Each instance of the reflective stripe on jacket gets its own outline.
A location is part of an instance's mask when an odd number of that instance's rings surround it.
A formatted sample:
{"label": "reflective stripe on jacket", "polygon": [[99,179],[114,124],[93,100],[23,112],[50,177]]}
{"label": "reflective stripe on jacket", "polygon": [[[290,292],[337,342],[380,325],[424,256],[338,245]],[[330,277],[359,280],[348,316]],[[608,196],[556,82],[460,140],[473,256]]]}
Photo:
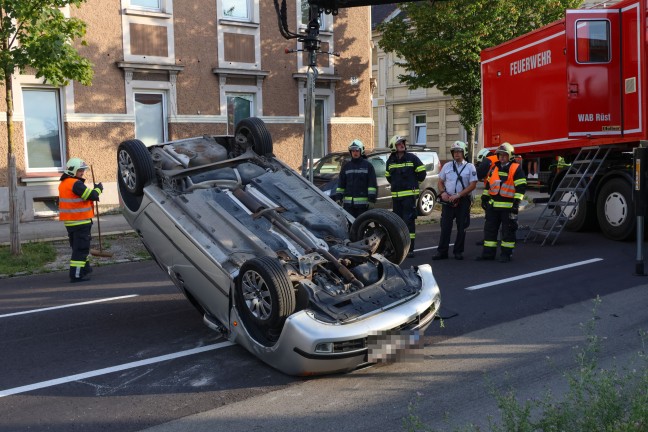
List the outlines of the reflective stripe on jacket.
{"label": "reflective stripe on jacket", "polygon": [[377,194],[377,181],[374,167],[369,161],[363,158],[352,159],[343,166],[338,179],[338,186],[336,190],[336,195],[341,198],[345,204],[358,205],[367,205],[370,201],[375,203]]}
{"label": "reflective stripe on jacket", "polygon": [[65,222],[65,226],[81,225],[79,224],[91,223],[94,213],[93,202],[87,199],[94,190],[86,187],[84,193],[80,196],[73,191],[74,185],[80,180],[75,177],[67,177],[60,182],[59,187],[59,219]]}
{"label": "reflective stripe on jacket", "polygon": [[411,196],[418,196],[420,192],[419,187],[419,183],[423,181],[427,175],[426,168],[418,157],[414,154],[407,152],[399,159],[396,153],[392,153],[387,161],[385,177],[391,185],[392,193],[392,198],[399,198]]}

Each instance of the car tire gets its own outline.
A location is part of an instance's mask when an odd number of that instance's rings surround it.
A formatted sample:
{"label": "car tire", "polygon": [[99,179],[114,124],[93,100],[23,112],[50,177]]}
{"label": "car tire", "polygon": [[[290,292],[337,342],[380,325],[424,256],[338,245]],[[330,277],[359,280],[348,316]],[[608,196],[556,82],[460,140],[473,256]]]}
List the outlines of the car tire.
{"label": "car tire", "polygon": [[435,206],[436,200],[436,195],[434,191],[430,189],[424,189],[419,196],[417,206],[418,214],[421,216],[429,216],[433,211]]}
{"label": "car tire", "polygon": [[265,124],[261,119],[255,117],[251,117],[242,120],[237,123],[235,130],[235,139],[237,146],[244,150],[251,147],[253,151],[259,155],[264,156],[272,155],[273,151],[273,144],[271,135]]}
{"label": "car tire", "polygon": [[119,144],[117,151],[117,162],[118,168],[117,179],[122,198],[127,206],[134,211],[139,207],[144,187],[155,178],[155,172],[153,162],[146,146],[139,140],[128,140]]}
{"label": "car tire", "polygon": [[266,257],[254,258],[244,263],[236,280],[235,293],[236,306],[249,331],[259,343],[275,342],[286,318],[294,312],[296,303],[294,289],[284,267],[277,258],[265,256]]}
{"label": "car tire", "polygon": [[599,192],[597,199],[597,214],[599,223],[601,230],[605,236],[613,240],[620,241],[628,239],[635,233],[636,223],[632,201],[632,185],[626,180],[622,178],[614,178],[604,183]]}
{"label": "car tire", "polygon": [[349,237],[352,242],[358,241],[373,235],[377,230],[381,234],[383,234],[383,238],[377,251],[390,261],[396,264],[401,264],[406,257],[410,247],[410,238],[409,231],[404,221],[397,215],[390,211],[383,209],[371,209],[358,216],[353,223],[350,229]]}

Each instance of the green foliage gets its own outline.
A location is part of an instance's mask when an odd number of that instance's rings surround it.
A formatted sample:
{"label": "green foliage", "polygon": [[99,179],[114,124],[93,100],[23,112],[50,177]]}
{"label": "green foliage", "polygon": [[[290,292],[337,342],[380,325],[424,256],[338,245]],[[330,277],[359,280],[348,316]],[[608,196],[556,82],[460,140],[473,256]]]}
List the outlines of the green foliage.
{"label": "green foliage", "polygon": [[23,245],[22,250],[22,254],[18,255],[13,255],[8,246],[0,246],[0,274],[7,275],[12,275],[18,273],[31,273],[34,269],[38,269],[42,267],[47,263],[52,262],[56,256],[56,251],[51,243],[46,243],[40,242],[38,243],[28,243]]}
{"label": "green foliage", "polygon": [[583,0],[465,0],[433,1],[406,3],[399,5],[405,14],[379,26],[382,36],[379,46],[386,51],[395,53],[401,60],[400,64],[409,73],[398,78],[412,89],[434,87],[456,98],[454,109],[460,116],[460,122],[471,135],[481,118],[480,54],[484,48],[492,47],[563,17],[565,9],[578,7]]}
{"label": "green foliage", "polygon": [[[601,302],[599,297],[594,302],[593,317],[582,326],[586,339],[586,344],[582,347],[576,347],[575,363],[577,368],[563,374],[569,386],[567,391],[561,399],[549,391],[541,398],[520,401],[514,388],[503,392],[495,388],[495,383],[491,383],[492,388],[491,392],[496,399],[500,414],[500,419],[488,418],[488,430],[495,432],[577,432],[590,431],[613,432],[648,432],[648,357],[646,349],[647,332],[643,330],[637,331],[642,346],[636,357],[621,368],[615,364],[607,368],[599,367],[598,356],[601,346],[601,339],[595,332],[596,312]],[[410,403],[407,416],[403,420],[403,428],[407,431],[433,431],[416,416],[415,404]],[[455,431],[482,431],[478,426],[471,424]]]}
{"label": "green foliage", "polygon": [[23,74],[27,68],[34,68],[37,78],[43,78],[50,84],[56,86],[67,85],[71,78],[87,86],[91,83],[93,72],[91,63],[79,55],[72,43],[77,40],[83,45],[87,44],[84,39],[86,28],[84,21],[74,18],[66,18],[60,8],[71,6],[79,7],[85,0],[0,0],[0,37],[3,47],[0,53],[0,79],[6,82],[16,70]]}

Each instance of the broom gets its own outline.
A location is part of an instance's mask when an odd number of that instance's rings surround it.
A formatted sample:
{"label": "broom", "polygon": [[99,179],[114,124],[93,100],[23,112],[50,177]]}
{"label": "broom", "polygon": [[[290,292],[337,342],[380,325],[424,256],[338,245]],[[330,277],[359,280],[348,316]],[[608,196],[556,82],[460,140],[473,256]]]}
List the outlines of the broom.
{"label": "broom", "polygon": [[[99,246],[99,250],[93,249],[90,250],[90,254],[94,256],[103,257],[112,257],[113,253],[108,251],[104,251],[103,249],[101,232],[100,221],[100,217],[99,210],[98,201],[93,205],[95,205],[97,221],[98,233]],[[93,167],[91,164],[90,168],[92,177],[93,184],[96,184],[94,174]]]}

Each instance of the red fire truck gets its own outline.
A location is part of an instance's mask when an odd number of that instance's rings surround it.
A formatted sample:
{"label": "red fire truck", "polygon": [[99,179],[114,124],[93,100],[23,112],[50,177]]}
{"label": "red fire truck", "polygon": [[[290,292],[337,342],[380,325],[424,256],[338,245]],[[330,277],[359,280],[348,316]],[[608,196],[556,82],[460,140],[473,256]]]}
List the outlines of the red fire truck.
{"label": "red fire truck", "polygon": [[[525,161],[539,161],[541,171],[545,171],[560,155],[573,164],[587,165],[588,169],[575,170],[582,175],[580,181],[558,190],[566,195],[584,193],[574,205],[566,224],[566,229],[579,230],[597,223],[606,236],[619,240],[629,238],[635,230],[635,217],[632,204],[633,174],[632,148],[643,146],[648,137],[648,88],[646,63],[648,59],[647,0],[625,0],[606,8],[567,10],[563,19],[482,52],[482,95],[485,148],[495,148],[503,142],[510,142]],[[562,170],[548,187],[554,192],[568,170]],[[547,180],[547,173],[541,172],[540,179]]]}

